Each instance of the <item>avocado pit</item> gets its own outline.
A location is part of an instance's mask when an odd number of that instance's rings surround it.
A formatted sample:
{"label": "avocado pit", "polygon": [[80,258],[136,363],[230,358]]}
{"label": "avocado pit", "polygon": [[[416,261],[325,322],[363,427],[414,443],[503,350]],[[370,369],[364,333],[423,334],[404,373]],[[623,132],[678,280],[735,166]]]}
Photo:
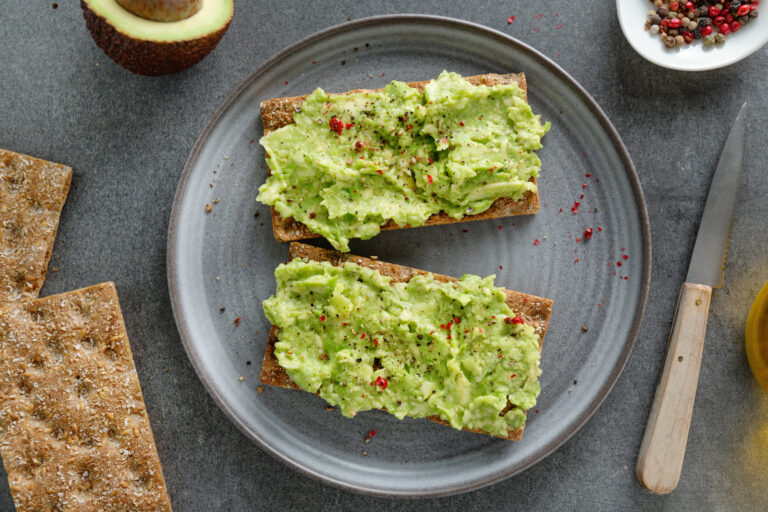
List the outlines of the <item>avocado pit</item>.
{"label": "avocado pit", "polygon": [[146,19],[164,22],[170,22],[183,20],[188,18],[200,10],[202,6],[202,0],[116,0],[120,5],[127,10],[136,15]]}

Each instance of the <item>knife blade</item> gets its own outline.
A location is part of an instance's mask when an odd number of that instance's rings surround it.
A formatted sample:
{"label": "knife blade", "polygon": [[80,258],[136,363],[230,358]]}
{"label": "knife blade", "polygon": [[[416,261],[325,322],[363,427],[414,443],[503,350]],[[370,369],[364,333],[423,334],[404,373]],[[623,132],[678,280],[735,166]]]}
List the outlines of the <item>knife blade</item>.
{"label": "knife blade", "polygon": [[686,280],[680,291],[672,331],[669,338],[666,356],[638,456],[636,476],[641,485],[656,494],[665,494],[674,490],[680,478],[698,381],[712,289],[723,286],[724,267],[727,254],[743,164],[746,106],[746,102],[738,114],[724,145],[710,188],[698,232]]}
{"label": "knife blade", "polygon": [[743,157],[745,141],[745,123],[747,103],[744,103],[734,122],[723,149],[709,191],[685,282],[708,285],[713,288],[721,288],[724,280],[724,268],[729,244],[734,212],[737,202],[739,187],[743,166]]}

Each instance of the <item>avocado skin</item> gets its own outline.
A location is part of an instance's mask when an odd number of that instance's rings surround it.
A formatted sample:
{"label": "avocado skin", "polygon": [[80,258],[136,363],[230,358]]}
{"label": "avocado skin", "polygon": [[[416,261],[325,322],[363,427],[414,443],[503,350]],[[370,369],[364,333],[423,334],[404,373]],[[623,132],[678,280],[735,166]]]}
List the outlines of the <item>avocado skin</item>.
{"label": "avocado skin", "polygon": [[80,1],[87,27],[96,43],[110,58],[123,67],[137,74],[155,76],[181,71],[197,63],[209,54],[217,45],[227,30],[231,21],[231,17],[220,29],[197,39],[171,42],[161,42],[136,39],[115,29],[105,18],[92,11],[84,0]]}

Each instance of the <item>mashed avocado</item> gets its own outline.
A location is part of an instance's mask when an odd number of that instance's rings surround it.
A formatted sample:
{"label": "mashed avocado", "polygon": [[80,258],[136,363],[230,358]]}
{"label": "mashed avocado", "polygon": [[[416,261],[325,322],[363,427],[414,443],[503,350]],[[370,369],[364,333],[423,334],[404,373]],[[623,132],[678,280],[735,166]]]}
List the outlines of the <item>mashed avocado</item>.
{"label": "mashed avocado", "polygon": [[349,238],[368,239],[378,234],[382,225],[391,220],[400,225],[420,226],[432,215],[443,211],[455,219],[487,210],[498,197],[509,197],[516,200],[537,189],[530,179],[538,176],[541,164],[534,151],[541,148],[540,139],[549,130],[549,123],[543,125],[526,102],[524,93],[518,85],[473,86],[456,73],[444,72],[420,91],[396,80],[380,91],[330,96],[319,88],[308,96],[292,123],[265,136],[259,141],[266,151],[271,176],[259,190],[258,201],[275,207],[283,217],[292,217],[327,239],[337,250],[348,251]]}
{"label": "mashed avocado", "polygon": [[268,320],[281,329],[274,354],[295,383],[306,391],[316,393],[349,417],[363,410],[384,408],[398,418],[438,415],[457,429],[467,427],[502,436],[525,424],[524,410],[534,407],[539,391],[539,337],[532,326],[527,325],[506,304],[504,291],[493,284],[494,275],[484,279],[467,274],[459,282],[447,283],[435,281],[431,275],[414,277],[407,283],[393,283],[377,271],[350,263],[340,267],[325,262],[303,261],[297,258],[276,268],[277,293],[263,303]]}

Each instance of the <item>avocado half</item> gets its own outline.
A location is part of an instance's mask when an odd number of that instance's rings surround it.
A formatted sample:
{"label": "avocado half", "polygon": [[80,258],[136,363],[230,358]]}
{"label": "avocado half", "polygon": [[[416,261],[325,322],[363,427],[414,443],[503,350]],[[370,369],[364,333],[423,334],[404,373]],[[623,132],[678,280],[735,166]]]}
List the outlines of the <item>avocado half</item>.
{"label": "avocado half", "polygon": [[95,42],[111,59],[132,72],[145,75],[160,75],[180,71],[197,63],[214,49],[228,28],[233,14],[233,0],[203,0],[199,10],[185,19],[174,21],[156,21],[136,15],[122,7],[117,0],[80,0],[86,24]]}

